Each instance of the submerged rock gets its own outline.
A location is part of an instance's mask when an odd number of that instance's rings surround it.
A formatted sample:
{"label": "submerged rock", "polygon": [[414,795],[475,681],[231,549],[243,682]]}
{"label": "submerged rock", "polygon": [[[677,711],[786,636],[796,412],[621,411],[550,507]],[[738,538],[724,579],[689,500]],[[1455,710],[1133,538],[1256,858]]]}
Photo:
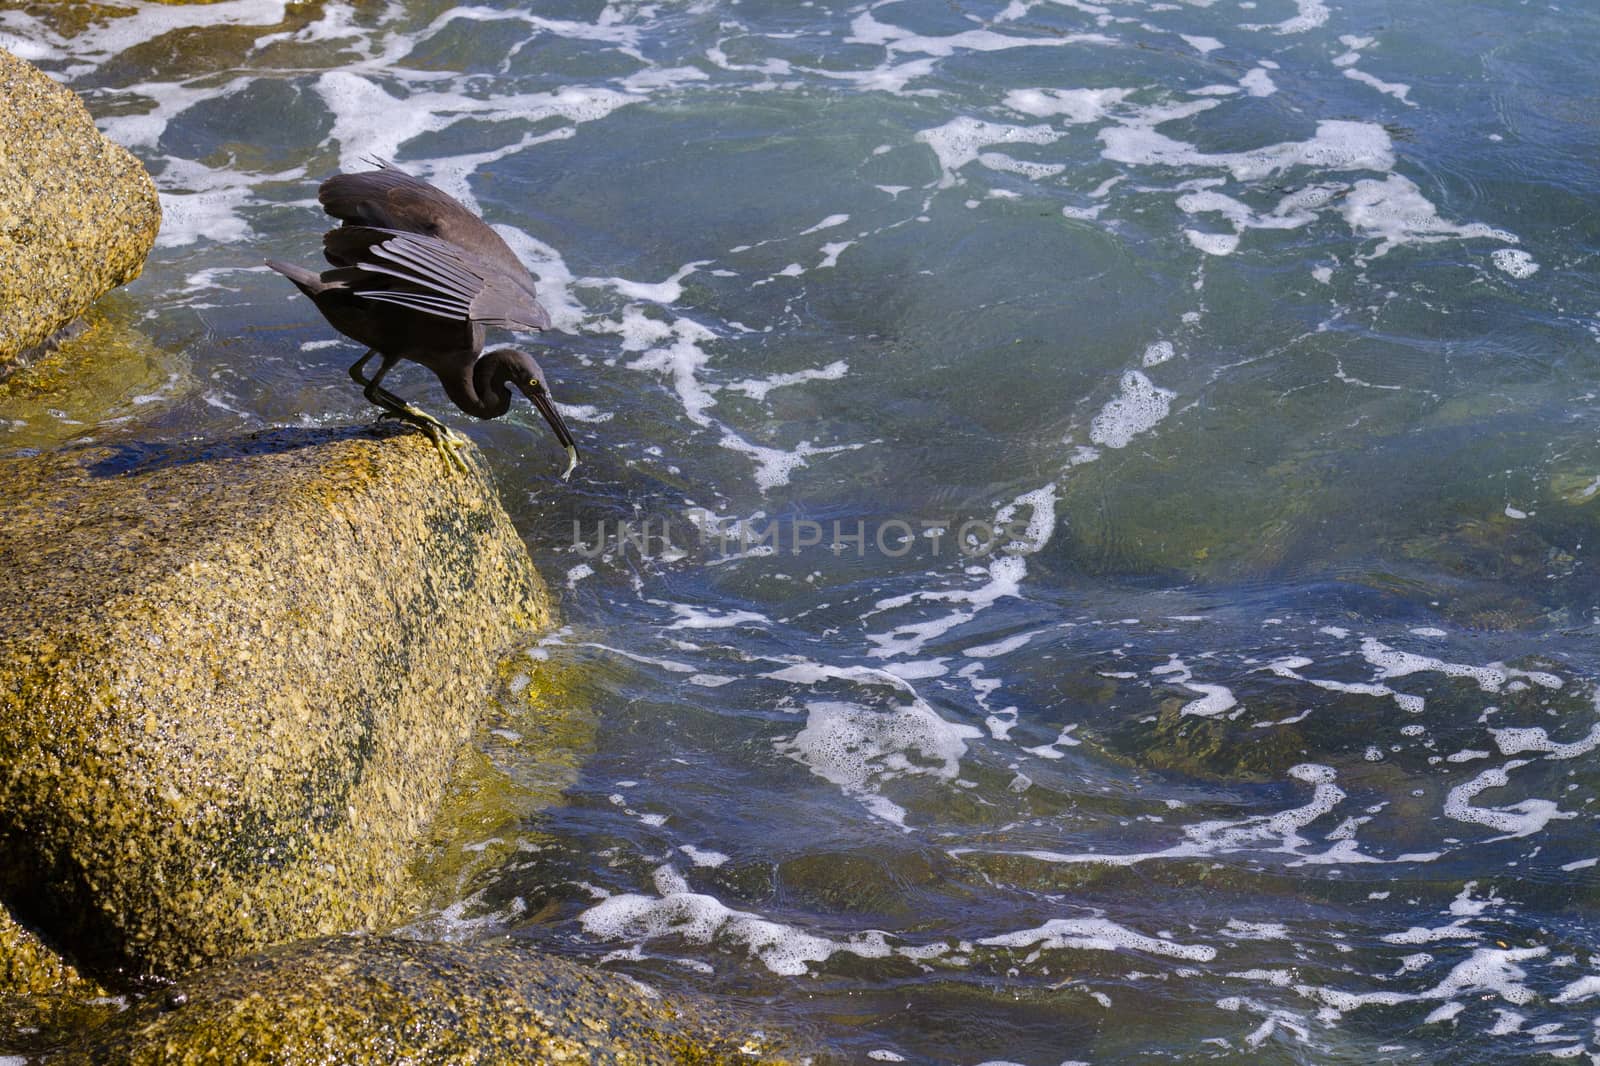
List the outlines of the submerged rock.
{"label": "submerged rock", "polygon": [[120,1009],[121,1000],[110,996],[95,982],[85,977],[0,904],[0,1053],[41,1051],[60,1042],[60,1035],[75,1033],[105,1021]]}
{"label": "submerged rock", "polygon": [[109,428],[158,411],[192,387],[187,359],[157,347],[135,324],[136,310],[122,294],[111,294],[91,308],[32,362],[27,371],[0,381],[0,429],[6,450],[52,448],[74,439],[101,435]]}
{"label": "submerged rock", "polygon": [[549,621],[543,588],[475,453],[467,450],[471,474],[451,474],[423,435],[395,427],[377,434],[364,428],[280,430],[222,441],[130,447],[90,446],[0,462],[0,791],[0,897],[15,902],[92,973],[118,966],[167,974],[289,938],[387,925],[403,917],[418,895],[405,871],[512,636]]}
{"label": "submerged rock", "polygon": [[0,380],[104,292],[137,276],[160,228],[160,206],[153,180],[134,156],[99,133],[78,97],[26,62],[0,48]]}
{"label": "submerged rock", "polygon": [[300,943],[227,963],[184,980],[179,987],[126,1013],[51,1062],[125,1066],[224,1062],[373,1064],[412,1063],[624,1063],[636,1066],[771,1062],[762,1037],[738,1025],[662,999],[630,980],[508,946],[464,946],[367,937],[339,937]]}

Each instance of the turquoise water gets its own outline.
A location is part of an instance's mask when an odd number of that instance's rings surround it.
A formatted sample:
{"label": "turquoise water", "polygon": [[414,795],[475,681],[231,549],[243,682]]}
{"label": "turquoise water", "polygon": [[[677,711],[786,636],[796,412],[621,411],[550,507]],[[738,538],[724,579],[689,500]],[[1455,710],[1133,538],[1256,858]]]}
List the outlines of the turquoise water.
{"label": "turquoise water", "polygon": [[[192,376],[154,402],[156,432],[213,433],[370,417],[343,370],[357,356],[260,260],[316,258],[315,182],[372,154],[392,158],[478,207],[530,263],[558,329],[531,340],[577,433],[585,463],[562,485],[560,451],[531,408],[464,429],[491,452],[504,497],[559,598],[565,627],[528,652],[552,669],[579,665],[599,733],[559,806],[475,847],[486,856],[428,931],[458,937],[510,935],[674,989],[713,989],[813,1034],[843,1062],[1599,1061],[1597,620],[1600,350],[1598,11],[1583,5],[1318,2],[715,3],[487,5],[225,2],[201,7],[134,6],[100,23],[29,8],[0,12],[0,39],[83,92],[103,128],[147,161],[163,191],[167,227],[133,298],[149,335],[190,357]],[[534,778],[511,714],[488,744],[508,778]],[[394,387],[437,411],[444,395],[414,367]],[[624,520],[652,537],[599,545]]]}

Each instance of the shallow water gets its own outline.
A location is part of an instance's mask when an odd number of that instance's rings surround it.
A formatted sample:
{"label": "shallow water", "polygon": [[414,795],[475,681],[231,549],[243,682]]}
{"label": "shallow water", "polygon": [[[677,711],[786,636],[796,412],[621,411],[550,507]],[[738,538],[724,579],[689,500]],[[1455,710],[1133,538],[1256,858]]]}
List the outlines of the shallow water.
{"label": "shallow water", "polygon": [[[1600,656],[1595,655],[1600,287],[1596,285],[1600,15],[1581,5],[1325,2],[714,3],[483,5],[226,1],[206,6],[126,6],[98,21],[49,4],[0,11],[0,41],[65,79],[158,176],[167,222],[144,277],[126,292],[147,335],[192,363],[149,402],[159,432],[205,433],[369,417],[343,370],[357,356],[260,260],[316,258],[315,181],[370,154],[394,159],[482,210],[533,267],[558,328],[535,342],[585,453],[573,482],[532,409],[471,427],[560,602],[565,628],[529,650],[597,718],[598,733],[558,806],[480,842],[435,935],[513,935],[674,988],[725,992],[812,1033],[846,1062],[1504,1061],[1600,1058],[1596,890]],[[508,780],[532,780],[516,717],[508,713],[486,743]],[[444,396],[415,367],[393,383],[437,411]]]}

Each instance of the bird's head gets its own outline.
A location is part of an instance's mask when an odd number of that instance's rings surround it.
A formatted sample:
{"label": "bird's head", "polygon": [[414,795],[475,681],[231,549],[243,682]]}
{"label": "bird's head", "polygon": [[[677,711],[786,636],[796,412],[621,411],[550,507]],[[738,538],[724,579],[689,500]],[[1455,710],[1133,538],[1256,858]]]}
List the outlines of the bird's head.
{"label": "bird's head", "polygon": [[555,404],[543,371],[531,355],[516,349],[499,349],[487,355],[506,367],[507,380],[517,386],[537,408],[567,452],[569,464],[561,477],[566,480],[578,464],[578,453],[572,436]]}

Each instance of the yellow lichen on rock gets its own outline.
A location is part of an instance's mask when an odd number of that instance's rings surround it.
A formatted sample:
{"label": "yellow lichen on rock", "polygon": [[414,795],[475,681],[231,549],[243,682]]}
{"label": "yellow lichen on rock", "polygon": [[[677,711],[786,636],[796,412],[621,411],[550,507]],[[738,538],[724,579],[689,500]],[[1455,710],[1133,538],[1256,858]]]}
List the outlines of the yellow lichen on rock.
{"label": "yellow lichen on rock", "polygon": [[18,922],[6,907],[0,904],[0,995],[35,995],[74,990],[103,994],[98,985],[82,977],[77,970],[41,941],[35,933]]}
{"label": "yellow lichen on rock", "polygon": [[170,973],[286,938],[391,924],[417,899],[406,861],[437,806],[455,753],[470,734],[509,640],[548,623],[546,594],[479,461],[469,449],[470,474],[450,474],[427,439],[407,429],[282,430],[210,443],[86,447],[0,461],[0,797],[0,865],[38,872],[32,895],[54,904],[40,920],[83,961]]}
{"label": "yellow lichen on rock", "polygon": [[0,377],[6,376],[16,359],[70,322],[104,292],[137,276],[160,228],[160,206],[153,181],[137,158],[99,133],[78,96],[26,62],[0,48]]}
{"label": "yellow lichen on rock", "polygon": [[62,1066],[93,1062],[97,1066],[181,1066],[204,1063],[338,1063],[342,1066],[389,1066],[394,1063],[467,1063],[515,1066],[566,1061],[644,1066],[708,1066],[781,1061],[768,1038],[752,1032],[748,1024],[684,1002],[663,999],[631,981],[513,946],[466,946],[370,937],[339,937],[300,943],[222,965],[181,982],[178,990],[131,1010],[52,1061]]}
{"label": "yellow lichen on rock", "polygon": [[99,984],[85,977],[31,929],[19,922],[5,906],[0,904],[0,1048],[6,1053],[41,1051],[60,1043],[63,1037],[99,1024],[118,1012],[118,1004]]}

